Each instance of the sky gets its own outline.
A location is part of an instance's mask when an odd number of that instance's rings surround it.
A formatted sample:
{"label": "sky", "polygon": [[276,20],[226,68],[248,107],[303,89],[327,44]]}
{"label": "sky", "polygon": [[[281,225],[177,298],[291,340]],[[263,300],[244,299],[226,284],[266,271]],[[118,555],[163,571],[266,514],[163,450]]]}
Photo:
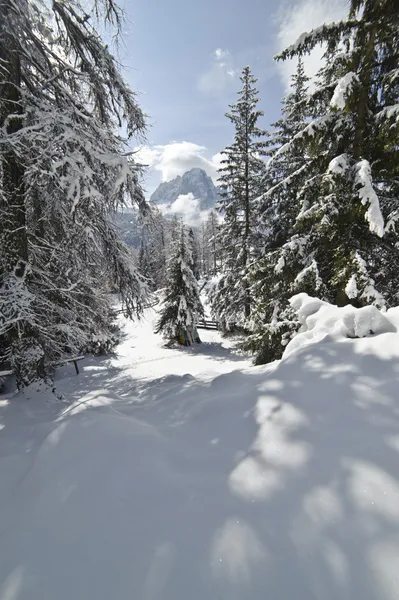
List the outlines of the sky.
{"label": "sky", "polygon": [[[140,160],[150,165],[143,182],[148,197],[161,181],[167,181],[194,167],[201,167],[216,181],[221,150],[232,141],[234,133],[231,123],[224,115],[235,98],[240,87],[239,75],[244,66],[249,65],[258,80],[260,107],[266,114],[259,125],[267,129],[279,116],[281,98],[289,87],[290,74],[295,67],[293,63],[277,63],[272,59],[276,53],[297,39],[302,32],[345,16],[348,0],[203,0],[125,0],[126,23],[119,55],[125,77],[138,95],[139,103],[147,115],[148,128],[146,144],[139,151]],[[321,51],[306,59],[308,74],[313,75],[320,65]]]}

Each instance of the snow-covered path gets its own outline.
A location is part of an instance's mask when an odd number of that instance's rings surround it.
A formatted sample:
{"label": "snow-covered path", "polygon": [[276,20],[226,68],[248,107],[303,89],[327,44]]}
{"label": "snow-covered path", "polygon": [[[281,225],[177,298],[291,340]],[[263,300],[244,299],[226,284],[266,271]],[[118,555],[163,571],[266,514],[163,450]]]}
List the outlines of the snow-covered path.
{"label": "snow-covered path", "polygon": [[206,343],[197,349],[166,350],[152,333],[149,314],[146,323],[126,326],[126,336],[112,360],[86,360],[78,378],[67,368],[58,374],[57,388],[68,396],[69,403],[55,402],[47,395],[29,390],[30,398],[0,396],[0,600],[263,600],[267,599],[328,600],[393,600],[399,598],[399,472],[398,333],[389,333],[363,340],[324,340],[299,349],[284,361],[256,369],[219,340],[216,332],[201,332]]}

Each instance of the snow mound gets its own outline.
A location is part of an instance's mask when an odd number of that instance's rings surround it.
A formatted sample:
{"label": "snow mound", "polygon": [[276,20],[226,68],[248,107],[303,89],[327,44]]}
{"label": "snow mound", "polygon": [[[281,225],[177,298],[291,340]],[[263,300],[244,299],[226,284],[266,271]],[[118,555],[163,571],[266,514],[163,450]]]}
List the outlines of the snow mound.
{"label": "snow mound", "polygon": [[319,342],[327,337],[332,340],[342,340],[346,338],[361,338],[369,336],[397,332],[396,326],[390,316],[394,317],[394,313],[383,313],[373,306],[366,306],[358,309],[350,305],[339,307],[309,296],[305,292],[294,296],[290,301],[291,305],[297,313],[302,326],[297,335],[290,341],[285,350],[284,356],[291,354],[304,345]]}

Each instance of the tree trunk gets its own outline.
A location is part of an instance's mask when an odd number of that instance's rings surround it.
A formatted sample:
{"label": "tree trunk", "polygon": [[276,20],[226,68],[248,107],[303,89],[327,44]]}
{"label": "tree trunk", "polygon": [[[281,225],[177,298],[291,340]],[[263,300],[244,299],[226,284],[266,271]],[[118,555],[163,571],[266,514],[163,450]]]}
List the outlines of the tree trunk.
{"label": "tree trunk", "polygon": [[[247,269],[249,258],[249,253],[248,249],[250,233],[250,201],[249,178],[249,137],[248,124],[249,114],[246,117],[246,129],[245,133],[246,137],[245,142],[245,181],[244,204],[245,225],[244,242],[244,268],[247,273]],[[251,310],[250,295],[248,282],[244,280],[244,293],[245,297],[244,304],[245,317],[249,318]]]}
{"label": "tree trunk", "polygon": [[[378,28],[378,23],[375,19],[375,16],[372,14],[380,2],[380,0],[374,0],[370,13],[364,16],[373,23],[366,40],[364,50],[362,45],[362,49],[363,65],[360,69],[359,77],[361,85],[357,107],[357,120],[355,128],[354,141],[354,157],[357,162],[363,157],[363,149],[367,126],[367,119],[368,103],[370,96],[371,74],[376,33]],[[359,65],[355,65],[354,72],[359,69]]]}
{"label": "tree trunk", "polygon": [[[3,290],[0,325],[4,332],[5,343],[11,364],[16,373],[18,385],[24,385],[44,375],[44,354],[34,337],[31,325],[23,316],[28,296],[26,286],[30,271],[28,261],[28,246],[26,226],[24,171],[20,158],[10,144],[6,144],[2,156],[1,190],[0,197],[0,210],[2,218],[2,228],[0,233],[1,257],[0,286]],[[0,6],[0,128],[4,128],[7,136],[12,136],[22,128],[21,79],[21,68],[18,48],[14,37],[9,34],[14,25],[11,18],[12,10],[9,2],[5,0]]]}

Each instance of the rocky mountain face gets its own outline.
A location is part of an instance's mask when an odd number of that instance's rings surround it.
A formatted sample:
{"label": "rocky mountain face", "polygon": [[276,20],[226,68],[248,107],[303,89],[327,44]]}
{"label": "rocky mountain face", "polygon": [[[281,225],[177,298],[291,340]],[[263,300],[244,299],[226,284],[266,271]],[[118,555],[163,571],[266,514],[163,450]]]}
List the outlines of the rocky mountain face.
{"label": "rocky mountain face", "polygon": [[205,171],[199,168],[194,168],[170,181],[161,183],[151,196],[150,200],[155,204],[161,204],[169,206],[175,202],[179,196],[191,193],[195,199],[200,199],[200,210],[206,210],[214,208],[215,203],[219,196],[218,191],[211,178],[207,175]]}

